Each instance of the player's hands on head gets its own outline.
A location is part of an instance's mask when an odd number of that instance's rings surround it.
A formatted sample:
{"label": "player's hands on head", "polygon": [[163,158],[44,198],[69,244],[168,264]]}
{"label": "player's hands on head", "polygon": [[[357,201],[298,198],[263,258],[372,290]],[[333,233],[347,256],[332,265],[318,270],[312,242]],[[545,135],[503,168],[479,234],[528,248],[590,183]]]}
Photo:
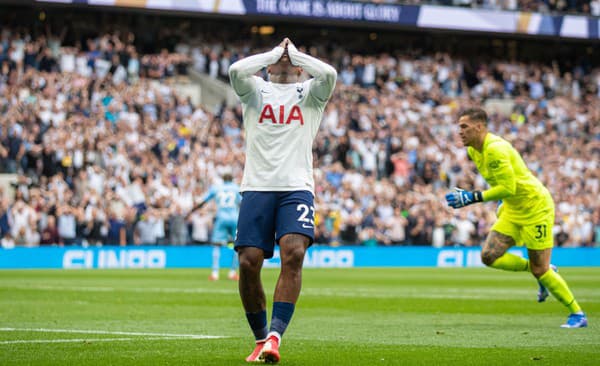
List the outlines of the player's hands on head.
{"label": "player's hands on head", "polygon": [[279,47],[281,47],[285,49],[287,49],[288,43],[289,43],[289,39],[287,37],[282,40],[282,41],[279,45]]}
{"label": "player's hands on head", "polygon": [[290,61],[288,51],[288,45],[292,43],[291,42],[287,37],[283,39],[283,40],[279,45],[279,46],[284,48],[284,51],[279,61],[283,61],[288,62]]}
{"label": "player's hands on head", "polygon": [[287,47],[290,45],[294,46],[293,42],[287,37],[285,37],[279,45],[279,47],[281,47],[287,50]]}

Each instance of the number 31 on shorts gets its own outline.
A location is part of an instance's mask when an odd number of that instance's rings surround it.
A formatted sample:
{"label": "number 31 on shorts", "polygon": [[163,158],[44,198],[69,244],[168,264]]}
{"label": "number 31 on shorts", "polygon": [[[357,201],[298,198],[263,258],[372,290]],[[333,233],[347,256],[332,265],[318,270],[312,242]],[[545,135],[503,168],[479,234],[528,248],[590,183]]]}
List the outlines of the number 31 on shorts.
{"label": "number 31 on shorts", "polygon": [[535,227],[536,233],[535,238],[539,240],[544,240],[547,236],[547,225],[543,224],[541,225],[535,225]]}

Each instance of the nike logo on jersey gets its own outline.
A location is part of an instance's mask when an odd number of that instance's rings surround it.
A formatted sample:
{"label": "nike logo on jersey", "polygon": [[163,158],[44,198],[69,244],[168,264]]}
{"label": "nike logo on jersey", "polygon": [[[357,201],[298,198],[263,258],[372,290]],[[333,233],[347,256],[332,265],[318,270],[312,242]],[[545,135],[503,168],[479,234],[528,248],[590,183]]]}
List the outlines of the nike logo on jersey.
{"label": "nike logo on jersey", "polygon": [[265,94],[270,93],[268,90],[261,89],[260,92]]}
{"label": "nike logo on jersey", "polygon": [[308,229],[312,229],[313,227],[314,226],[308,225],[303,223],[302,226],[304,228]]}

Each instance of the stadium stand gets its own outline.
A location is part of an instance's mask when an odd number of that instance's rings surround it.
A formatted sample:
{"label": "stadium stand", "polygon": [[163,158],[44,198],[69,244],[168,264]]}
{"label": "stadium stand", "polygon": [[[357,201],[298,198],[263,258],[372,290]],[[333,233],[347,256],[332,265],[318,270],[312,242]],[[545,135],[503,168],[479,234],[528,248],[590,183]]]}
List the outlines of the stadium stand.
{"label": "stadium stand", "polygon": [[[15,178],[0,191],[0,231],[2,246],[163,244],[184,245],[190,242],[191,224],[184,219],[198,197],[227,170],[241,180],[244,139],[239,105],[200,106],[178,93],[174,81],[187,78],[188,68],[226,82],[228,65],[254,50],[273,46],[276,36],[258,36],[249,43],[227,30],[217,39],[207,30],[190,30],[183,21],[179,28],[160,27],[162,34],[153,39],[121,23],[97,23],[96,33],[81,33],[76,37],[47,25],[24,27],[4,24],[0,37],[0,171]],[[331,39],[311,41],[308,52],[330,61],[339,71],[338,85],[326,112],[314,147],[317,200],[316,242],[324,244],[468,246],[479,245],[495,216],[494,204],[472,206],[459,213],[446,209],[442,194],[453,186],[484,187],[463,149],[454,144],[456,112],[460,109],[486,102],[491,116],[491,130],[509,138],[554,195],[557,210],[554,232],[558,247],[600,246],[600,73],[597,63],[586,54],[570,61],[521,58],[517,55],[468,55],[458,47],[438,53],[413,41],[402,48],[333,47]],[[552,4],[559,10],[582,8],[584,4],[565,2]],[[90,20],[84,15],[72,14],[81,24]],[[151,23],[151,16],[136,15],[136,20]],[[519,2],[522,9],[542,2]]]}
{"label": "stadium stand", "polygon": [[494,10],[527,11],[543,13],[558,13],[589,14],[595,16],[600,16],[600,4],[597,0],[585,1],[571,0],[567,1],[563,0],[559,1],[553,0],[455,0],[433,0],[429,1],[411,0],[355,0],[358,1],[369,2],[377,4],[396,4],[419,5],[428,4],[446,6],[456,6]]}

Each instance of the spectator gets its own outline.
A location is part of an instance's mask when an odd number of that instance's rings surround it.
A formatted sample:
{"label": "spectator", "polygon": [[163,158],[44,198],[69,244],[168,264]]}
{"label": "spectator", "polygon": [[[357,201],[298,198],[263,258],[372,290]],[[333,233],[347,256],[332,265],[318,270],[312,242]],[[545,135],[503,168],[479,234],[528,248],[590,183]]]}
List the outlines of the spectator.
{"label": "spectator", "polygon": [[596,247],[600,247],[600,210],[596,210],[593,215],[594,235],[593,246]]}
{"label": "spectator", "polygon": [[[475,57],[467,59],[448,53],[427,54],[424,50],[406,49],[400,54],[355,54],[345,50],[326,51],[327,47],[316,47],[341,70],[339,84],[327,107],[314,151],[316,187],[322,200],[317,206],[319,239],[330,244],[356,244],[366,237],[380,244],[439,245],[443,227],[448,246],[450,234],[463,235],[456,219],[439,204],[439,193],[449,187],[465,185],[483,188],[483,182],[471,169],[465,154],[450,141],[455,141],[452,123],[458,110],[477,102],[500,98],[513,108],[508,111],[490,111],[490,130],[506,136],[526,156],[531,168],[555,195],[558,221],[556,232],[558,246],[581,246],[597,243],[597,220],[592,217],[600,208],[596,198],[600,191],[598,137],[600,133],[600,68],[573,60],[570,65]],[[171,88],[168,78],[189,62],[187,56],[157,48],[149,53],[138,50],[130,38],[110,33],[89,39],[85,51],[81,46],[63,47],[56,36],[52,46],[46,37],[20,37],[24,39],[21,52],[14,46],[0,68],[0,108],[4,117],[0,125],[0,170],[20,173],[25,177],[13,198],[29,207],[36,224],[28,215],[10,205],[5,194],[0,207],[0,235],[27,226],[42,234],[53,219],[64,242],[120,245],[141,239],[139,228],[152,225],[157,243],[187,243],[187,224],[180,219],[188,210],[195,192],[212,182],[225,166],[240,176],[244,143],[239,106],[221,108],[217,114],[195,105]],[[205,42],[186,48],[182,41],[177,52],[191,52],[201,71],[222,79],[223,66],[248,53],[238,42]],[[477,245],[492,220],[483,208],[467,208],[467,217],[481,217],[462,244]],[[155,224],[135,220],[143,211],[155,217]],[[203,237],[204,223],[200,223],[194,241]],[[126,67],[126,75],[114,79],[120,68]],[[68,202],[69,210],[56,202]],[[102,71],[113,75],[102,79]],[[157,85],[153,79],[166,80]]]}
{"label": "spectator", "polygon": [[169,239],[171,245],[184,245],[188,244],[187,233],[187,227],[185,221],[185,217],[181,206],[176,204],[173,208],[170,215],[169,220]]}
{"label": "spectator", "polygon": [[455,221],[454,225],[455,229],[453,235],[453,241],[455,245],[464,246],[472,246],[473,244],[472,237],[475,233],[476,228],[472,221],[467,218],[468,213],[464,211],[460,211],[459,217]]}
{"label": "spectator", "polygon": [[69,205],[66,204],[61,206],[56,210],[58,225],[57,224],[60,240],[59,244],[64,245],[75,245],[79,244],[77,237],[77,222],[75,209]]}
{"label": "spectator", "polygon": [[428,234],[428,228],[426,224],[426,219],[423,215],[419,214],[418,216],[409,216],[408,221],[408,236],[407,245],[426,245],[429,243]]}
{"label": "spectator", "polygon": [[127,244],[126,237],[127,236],[126,229],[126,224],[125,220],[121,217],[113,210],[110,214],[108,221],[108,227],[106,243],[107,245],[120,246],[124,246]]}
{"label": "spectator", "polygon": [[157,231],[154,229],[158,222],[153,209],[149,209],[143,214],[141,216],[135,227],[135,238],[134,242],[139,245],[157,245]]}
{"label": "spectator", "polygon": [[84,235],[86,242],[90,245],[100,246],[104,244],[106,240],[108,232],[108,224],[106,220],[106,217],[102,211],[97,207],[92,206],[90,209],[90,216],[85,222],[85,226],[83,230]]}
{"label": "spectator", "polygon": [[210,240],[209,233],[211,229],[212,225],[212,217],[207,213],[205,208],[201,208],[193,212],[188,218],[188,222],[190,222],[192,227],[191,235],[192,243],[197,244],[203,244],[201,245],[209,244]]}
{"label": "spectator", "polygon": [[56,224],[56,217],[50,214],[47,218],[47,223],[46,227],[42,230],[40,244],[43,245],[57,245],[61,242],[59,233]]}
{"label": "spectator", "polygon": [[6,233],[0,240],[0,244],[3,249],[11,249],[15,248],[15,241],[12,237],[11,233]]}

